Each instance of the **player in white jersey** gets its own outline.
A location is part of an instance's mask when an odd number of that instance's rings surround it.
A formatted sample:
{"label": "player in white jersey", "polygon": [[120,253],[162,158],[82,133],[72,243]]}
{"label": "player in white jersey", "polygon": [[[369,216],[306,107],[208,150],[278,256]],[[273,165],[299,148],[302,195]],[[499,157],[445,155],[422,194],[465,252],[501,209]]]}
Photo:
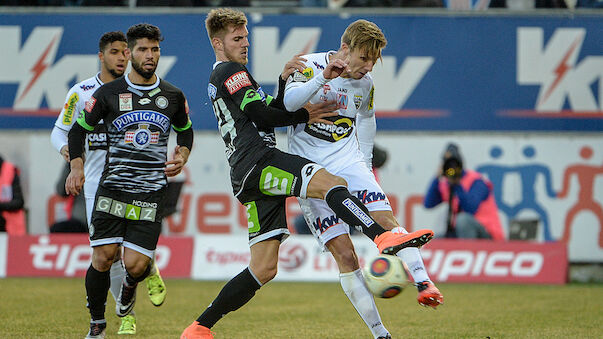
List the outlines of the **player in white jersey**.
{"label": "player in white jersey", "polygon": [[[407,233],[394,217],[388,200],[371,170],[372,151],[376,128],[373,99],[374,95],[373,81],[370,73],[387,42],[385,37],[377,25],[365,20],[359,20],[349,25],[342,36],[340,50],[302,56],[307,67],[301,72],[296,72],[289,78],[285,91],[284,104],[289,111],[299,108],[307,102],[313,103],[336,100],[338,107],[338,116],[330,118],[334,125],[318,124],[301,124],[290,126],[288,132],[289,152],[302,156],[322,165],[330,172],[342,177],[347,181],[350,192],[363,202],[374,219],[385,228],[396,232]],[[338,219],[330,208],[322,200],[298,198],[307,223],[319,242],[330,251],[338,264],[342,288],[372,332],[375,337],[385,337],[389,335],[382,324],[372,296],[365,286],[362,275],[349,233],[349,226]],[[436,307],[443,302],[443,297],[428,276],[418,248],[406,248],[396,253],[407,265],[419,291],[418,301],[421,305]]]}
{"label": "player in white jersey", "polygon": [[[99,42],[99,57],[101,65],[101,71],[94,76],[76,84],[68,91],[64,106],[57,119],[51,134],[51,142],[55,149],[60,152],[64,159],[69,163],[68,134],[79,115],[94,92],[105,83],[115,80],[124,74],[128,61],[124,52],[127,47],[126,37],[121,31],[104,33]],[[86,203],[86,213],[88,226],[90,224],[96,193],[105,164],[107,143],[106,127],[101,123],[91,132],[86,135],[86,158],[84,169],[86,179],[84,183],[84,195]],[[154,272],[147,279],[147,284],[149,295],[153,304],[160,307],[166,295],[165,285],[154,262],[152,266]],[[119,251],[111,268],[111,292],[115,299],[119,294],[122,282],[126,272],[121,260],[121,253]],[[136,334],[136,320],[135,315],[133,311],[129,316],[123,317],[118,334]]]}

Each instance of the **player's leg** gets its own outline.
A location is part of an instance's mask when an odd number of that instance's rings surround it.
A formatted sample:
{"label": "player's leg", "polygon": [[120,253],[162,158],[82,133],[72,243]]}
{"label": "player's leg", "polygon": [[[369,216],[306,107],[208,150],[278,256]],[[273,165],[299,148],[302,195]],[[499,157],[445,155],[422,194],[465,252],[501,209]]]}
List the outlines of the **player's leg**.
{"label": "player's leg", "polygon": [[364,280],[352,242],[348,233],[335,237],[327,242],[326,246],[333,256],[340,270],[340,283],[344,292],[375,338],[384,337],[390,334],[383,325],[373,296],[366,286]]}
{"label": "player's leg", "polygon": [[268,190],[272,188],[265,186],[260,189],[259,180],[266,174],[264,170],[271,167],[257,166],[257,170],[250,173],[246,187],[251,188],[237,197],[247,208],[249,240],[251,255],[249,267],[230,280],[222,289],[218,295],[199,317],[182,332],[181,338],[191,339],[214,338],[210,330],[225,314],[237,310],[248,302],[255,294],[259,288],[274,278],[277,272],[278,258],[278,251],[281,243],[289,234],[286,223],[285,202],[285,197],[276,194],[271,196],[256,190]]}
{"label": "player's leg", "polygon": [[[396,254],[406,265],[410,274],[413,279],[418,290],[418,295],[417,299],[418,303],[424,306],[430,306],[434,308],[443,303],[443,297],[441,293],[429,277],[420,252],[419,248],[413,247],[408,247],[400,250]],[[379,211],[372,211],[370,212],[374,219],[378,221],[385,228],[394,233],[399,233],[404,234],[408,233],[405,228],[400,226],[393,214],[391,210],[383,210]]]}
{"label": "player's leg", "polygon": [[358,198],[350,194],[347,188],[347,183],[343,178],[336,176],[322,168],[312,174],[307,187],[306,196],[310,198],[315,198],[324,199],[337,216],[349,225],[354,226],[360,226],[364,234],[365,234],[376,243],[381,253],[388,254],[395,254],[401,249],[407,247],[420,247],[430,241],[433,236],[433,232],[429,230],[420,230],[407,234],[395,234],[387,231],[376,221],[371,217],[369,211]]}
{"label": "player's leg", "polygon": [[[126,272],[125,268],[122,263],[122,252],[121,245],[118,244],[119,248],[116,252],[110,271],[110,292],[116,302],[120,291],[122,282],[125,276]],[[117,334],[136,334],[136,321],[134,309],[133,309],[129,316],[121,319],[121,324]],[[88,225],[90,225],[92,220],[92,211],[94,210],[95,194],[88,194],[87,191],[91,189],[86,186],[85,191],[86,212]],[[96,188],[92,190],[96,192]]]}
{"label": "player's leg", "polygon": [[146,280],[146,285],[149,297],[153,305],[158,307],[162,305],[165,300],[167,293],[167,289],[165,284],[160,274],[159,268],[157,266],[155,260],[155,256],[152,257],[150,263],[150,273]]}
{"label": "player's leg", "polygon": [[109,244],[94,246],[91,241],[91,245],[93,245],[92,262],[86,273],[85,284],[89,311],[91,316],[90,328],[86,338],[103,338],[106,326],[105,313],[105,305],[109,288],[110,282],[109,272],[114,255],[118,248],[117,244]]}

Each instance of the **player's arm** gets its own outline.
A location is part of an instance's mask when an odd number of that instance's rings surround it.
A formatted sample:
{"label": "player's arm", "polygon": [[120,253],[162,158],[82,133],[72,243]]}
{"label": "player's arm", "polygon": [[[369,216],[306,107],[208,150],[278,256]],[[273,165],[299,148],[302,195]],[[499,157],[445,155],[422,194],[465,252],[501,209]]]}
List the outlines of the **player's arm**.
{"label": "player's arm", "polygon": [[51,143],[55,149],[59,152],[66,161],[69,162],[68,143],[68,134],[76,120],[78,115],[82,108],[80,97],[76,90],[77,86],[73,86],[66,95],[65,103],[54,125],[51,135]]}
{"label": "player's arm", "polygon": [[267,94],[266,100],[266,104],[273,107],[285,110],[284,102],[285,85],[286,87],[287,79],[295,72],[302,72],[305,67],[305,62],[308,60],[304,58],[303,59],[302,54],[296,54],[292,59],[288,61],[284,67],[283,71],[280,75],[278,79],[278,88],[277,92],[278,94],[276,98],[274,98]]}
{"label": "player's arm", "polygon": [[376,134],[376,121],[374,111],[373,99],[374,87],[371,87],[368,97],[359,109],[356,120],[357,128],[357,137],[360,150],[363,155],[363,159],[368,168],[372,169],[372,162],[374,141]]}
{"label": "player's arm", "polygon": [[102,93],[104,93],[102,86],[91,98],[86,104],[80,115],[68,134],[68,143],[71,171],[65,182],[65,187],[67,194],[77,195],[80,193],[84,183],[84,166],[82,156],[84,149],[84,143],[86,131],[93,131],[95,126],[103,118],[106,113],[105,106]]}
{"label": "player's arm", "polygon": [[286,109],[290,111],[298,109],[304,106],[316,93],[320,89],[331,80],[339,76],[347,67],[347,63],[340,59],[334,59],[326,66],[324,71],[317,74],[310,79],[304,74],[298,71],[295,72],[289,79],[285,88],[284,103]]}
{"label": "player's arm", "polygon": [[175,149],[174,156],[172,160],[166,162],[165,174],[169,177],[175,176],[180,173],[187,162],[192,149],[194,136],[192,125],[188,112],[188,105],[183,93],[181,99],[182,105],[179,110],[174,116],[172,123],[172,127],[177,134],[177,145]]}

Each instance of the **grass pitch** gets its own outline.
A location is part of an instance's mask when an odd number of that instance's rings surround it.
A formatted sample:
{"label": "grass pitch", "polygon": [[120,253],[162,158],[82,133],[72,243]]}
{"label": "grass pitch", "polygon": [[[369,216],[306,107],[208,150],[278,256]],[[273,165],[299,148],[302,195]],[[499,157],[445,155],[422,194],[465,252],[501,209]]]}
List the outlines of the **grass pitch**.
{"label": "grass pitch", "polygon": [[[416,302],[416,290],[409,288],[393,299],[378,299],[377,303],[384,323],[394,338],[601,338],[603,334],[601,323],[603,319],[603,285],[574,284],[562,286],[472,284],[437,284],[445,298],[445,304],[436,310],[420,307]],[[216,338],[331,338],[335,339],[372,338],[370,332],[357,314],[337,283],[285,283],[273,282],[262,288],[252,301],[239,310],[226,316],[213,329]],[[50,278],[0,278],[0,338],[84,338],[88,328],[89,315],[85,306],[84,279]],[[224,282],[208,282],[167,279],[168,295],[163,306],[156,308],[149,302],[144,284],[139,286],[136,308],[138,331],[136,338],[153,339],[179,338],[180,332],[195,319],[216,296]],[[128,338],[116,334],[120,322],[114,314],[114,301],[109,295],[106,312],[108,323],[107,338]]]}

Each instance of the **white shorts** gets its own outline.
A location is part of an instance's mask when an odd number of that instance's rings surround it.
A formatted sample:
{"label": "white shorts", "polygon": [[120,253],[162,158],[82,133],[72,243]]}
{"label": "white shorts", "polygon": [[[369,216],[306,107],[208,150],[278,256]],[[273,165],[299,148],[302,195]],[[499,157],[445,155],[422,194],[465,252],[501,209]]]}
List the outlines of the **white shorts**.
{"label": "white shorts", "polygon": [[[333,174],[344,178],[348,184],[348,189],[352,195],[356,196],[366,206],[369,211],[391,211],[392,209],[388,199],[380,186],[377,182],[373,173],[368,169],[364,163],[358,162],[338,172]],[[349,225],[337,217],[324,200],[311,198],[307,199],[298,198],[302,212],[308,226],[322,247],[330,240],[340,235],[349,233]]]}

